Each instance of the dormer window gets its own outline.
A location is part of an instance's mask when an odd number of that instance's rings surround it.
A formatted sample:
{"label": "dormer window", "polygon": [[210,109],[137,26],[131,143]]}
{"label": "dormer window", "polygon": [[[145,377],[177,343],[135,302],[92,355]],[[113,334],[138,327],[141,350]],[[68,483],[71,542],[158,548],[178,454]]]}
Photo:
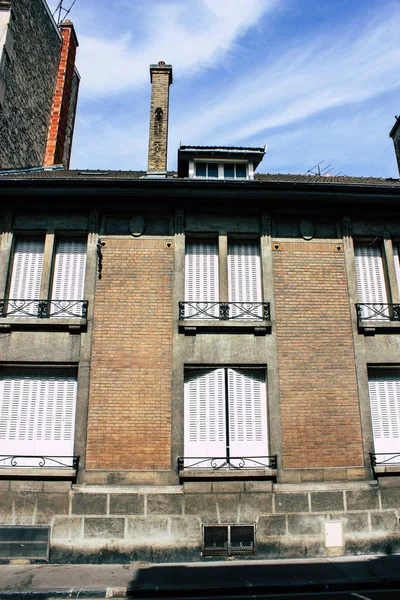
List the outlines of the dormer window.
{"label": "dormer window", "polygon": [[227,162],[205,161],[200,161],[194,160],[194,168],[189,170],[194,173],[194,178],[219,179],[247,179],[249,178],[248,174],[252,166],[245,162]]}
{"label": "dormer window", "polygon": [[261,161],[267,148],[251,148],[219,146],[181,146],[178,151],[178,177],[183,177],[191,179],[241,181],[254,179],[254,171]]}

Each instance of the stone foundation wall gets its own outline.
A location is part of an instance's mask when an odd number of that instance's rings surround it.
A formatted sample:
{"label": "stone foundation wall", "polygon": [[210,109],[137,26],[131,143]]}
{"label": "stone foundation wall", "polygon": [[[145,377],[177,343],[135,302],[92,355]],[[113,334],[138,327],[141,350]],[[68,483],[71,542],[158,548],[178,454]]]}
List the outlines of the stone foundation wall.
{"label": "stone foundation wall", "polygon": [[160,561],[201,560],[202,525],[221,523],[256,523],[257,558],[295,558],[329,555],[329,549],[325,549],[324,524],[330,520],[339,521],[343,524],[344,546],[338,550],[338,554],[377,553],[392,553],[400,550],[400,487],[379,487],[377,482],[347,483],[299,485],[275,484],[263,481],[234,482],[230,481],[200,482],[188,482],[181,486],[152,487],[148,486],[104,487],[72,486],[65,482],[1,481],[0,504],[0,523],[7,525],[47,524],[51,526],[50,562],[122,562],[134,560]]}

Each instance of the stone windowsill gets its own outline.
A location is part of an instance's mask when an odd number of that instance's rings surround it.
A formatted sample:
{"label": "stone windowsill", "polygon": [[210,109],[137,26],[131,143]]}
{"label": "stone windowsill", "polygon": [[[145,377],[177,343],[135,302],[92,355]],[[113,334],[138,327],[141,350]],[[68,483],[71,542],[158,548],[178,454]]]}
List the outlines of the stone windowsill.
{"label": "stone windowsill", "polygon": [[375,474],[383,475],[386,474],[393,474],[395,473],[400,474],[400,464],[396,464],[398,465],[378,465],[374,467],[373,467]]}
{"label": "stone windowsill", "polygon": [[47,478],[45,479],[56,478],[75,479],[77,474],[76,469],[63,469],[39,467],[8,467],[6,468],[0,468],[0,479],[21,477],[22,478]]}
{"label": "stone windowsill", "polygon": [[60,318],[56,317],[50,318],[38,318],[34,317],[30,318],[20,317],[4,317],[0,319],[0,333],[8,333],[15,330],[61,330],[80,331],[86,327],[87,323],[87,319],[77,317],[65,318]]}
{"label": "stone windowsill", "polygon": [[275,478],[277,474],[277,470],[271,469],[259,469],[219,470],[211,471],[207,469],[185,469],[179,472],[180,479],[224,479],[231,478],[237,479],[260,478]]}
{"label": "stone windowsill", "polygon": [[178,328],[180,333],[184,333],[186,335],[195,335],[198,333],[206,332],[225,333],[252,333],[255,335],[265,335],[271,332],[272,325],[271,321],[257,320],[223,320],[201,319],[186,319],[178,322]]}

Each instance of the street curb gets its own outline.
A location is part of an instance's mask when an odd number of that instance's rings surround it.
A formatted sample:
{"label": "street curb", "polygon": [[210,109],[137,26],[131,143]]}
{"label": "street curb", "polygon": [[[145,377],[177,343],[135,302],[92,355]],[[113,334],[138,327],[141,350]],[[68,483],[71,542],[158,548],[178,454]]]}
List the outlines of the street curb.
{"label": "street curb", "polygon": [[227,587],[221,588],[216,587],[208,589],[195,588],[191,589],[163,588],[129,589],[125,588],[89,589],[84,590],[77,588],[30,590],[0,590],[1,599],[14,598],[32,598],[36,600],[46,600],[50,597],[55,598],[134,598],[138,599],[163,598],[190,598],[194,600],[226,598],[245,597],[253,597],[257,595],[290,594],[296,592],[296,594],[309,593],[359,591],[369,591],[385,589],[389,590],[400,587],[400,579],[385,580],[340,581],[325,583],[289,584],[260,585],[256,586],[249,585],[232,588]]}

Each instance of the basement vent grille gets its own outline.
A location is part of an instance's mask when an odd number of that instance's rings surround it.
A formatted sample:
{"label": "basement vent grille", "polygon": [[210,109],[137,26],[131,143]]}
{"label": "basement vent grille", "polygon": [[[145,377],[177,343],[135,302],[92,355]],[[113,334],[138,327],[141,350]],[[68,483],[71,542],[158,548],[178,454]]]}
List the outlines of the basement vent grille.
{"label": "basement vent grille", "polygon": [[0,559],[22,558],[31,559],[37,559],[48,560],[49,556],[49,544],[50,528],[47,526],[0,526]]}
{"label": "basement vent grille", "polygon": [[208,525],[203,527],[203,556],[224,556],[247,555],[251,555],[255,554],[255,529],[254,525]]}

